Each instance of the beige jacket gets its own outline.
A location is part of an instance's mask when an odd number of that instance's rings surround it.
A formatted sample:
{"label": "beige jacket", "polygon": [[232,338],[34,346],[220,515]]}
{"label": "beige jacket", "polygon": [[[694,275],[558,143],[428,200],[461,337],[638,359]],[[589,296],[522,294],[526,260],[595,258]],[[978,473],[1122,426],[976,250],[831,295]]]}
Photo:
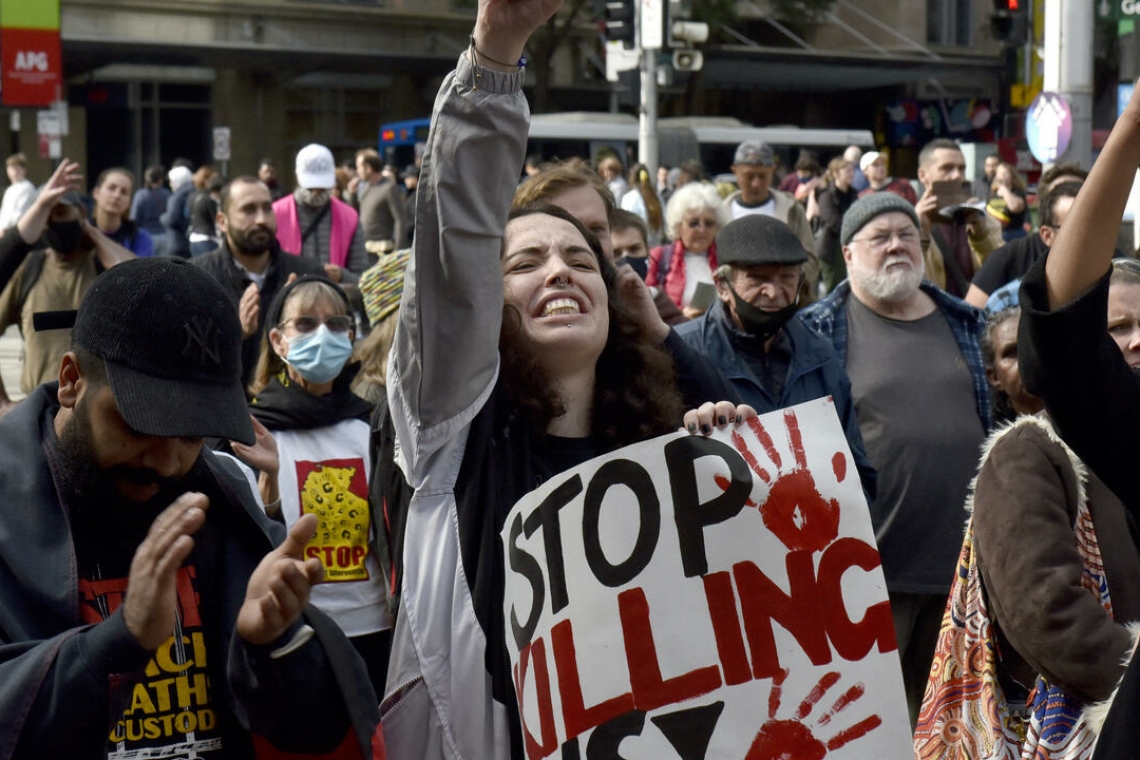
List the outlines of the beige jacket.
{"label": "beige jacket", "polygon": [[[969,280],[980,268],[989,254],[1004,244],[1000,224],[988,215],[983,215],[984,226],[978,235],[969,235],[969,242],[975,271],[969,274]],[[939,248],[936,241],[931,239],[928,245],[924,243],[923,250],[926,278],[942,289],[946,290],[947,278],[943,253]]]}

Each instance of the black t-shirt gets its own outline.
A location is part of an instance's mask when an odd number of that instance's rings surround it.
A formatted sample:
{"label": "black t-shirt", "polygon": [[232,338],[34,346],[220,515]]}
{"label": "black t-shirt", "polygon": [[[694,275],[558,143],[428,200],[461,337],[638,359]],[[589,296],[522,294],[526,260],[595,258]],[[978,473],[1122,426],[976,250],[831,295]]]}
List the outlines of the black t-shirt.
{"label": "black t-shirt", "polygon": [[552,474],[557,474],[577,466],[601,454],[603,450],[592,437],[574,438],[551,435],[547,434],[537,441],[535,452],[544,465],[548,467]]}
{"label": "black t-shirt", "polygon": [[1048,249],[1038,234],[1034,233],[1024,237],[1016,239],[992,252],[975,275],[972,283],[987,294],[991,294],[1008,283],[1022,278],[1029,268],[1046,254]]}

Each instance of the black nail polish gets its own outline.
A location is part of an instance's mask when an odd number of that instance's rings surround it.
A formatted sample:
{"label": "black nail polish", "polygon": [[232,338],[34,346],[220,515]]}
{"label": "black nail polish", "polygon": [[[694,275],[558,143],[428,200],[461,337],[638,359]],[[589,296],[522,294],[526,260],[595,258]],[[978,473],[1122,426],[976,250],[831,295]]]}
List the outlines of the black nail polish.
{"label": "black nail polish", "polygon": [[722,415],[721,414],[718,418],[718,424],[719,426],[723,426],[727,424],[727,420],[726,416]]}
{"label": "black nail polish", "polygon": [[711,433],[711,429],[709,425],[703,423],[700,427],[701,433],[707,435]]}

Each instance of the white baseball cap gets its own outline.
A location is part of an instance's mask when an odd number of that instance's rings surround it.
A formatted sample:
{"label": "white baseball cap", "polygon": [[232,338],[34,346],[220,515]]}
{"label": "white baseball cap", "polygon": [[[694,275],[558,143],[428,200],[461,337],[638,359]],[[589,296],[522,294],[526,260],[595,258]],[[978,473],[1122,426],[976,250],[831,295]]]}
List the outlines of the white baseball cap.
{"label": "white baseball cap", "polygon": [[859,162],[860,170],[865,171],[884,154],[874,151],[870,151],[863,154]]}
{"label": "white baseball cap", "polygon": [[295,171],[298,185],[305,189],[331,189],[336,187],[335,164],[331,151],[327,147],[317,144],[310,144],[301,149],[296,156]]}
{"label": "white baseball cap", "polygon": [[176,192],[180,188],[193,180],[193,175],[189,168],[182,166],[178,166],[171,169],[168,173],[168,178],[172,190]]}

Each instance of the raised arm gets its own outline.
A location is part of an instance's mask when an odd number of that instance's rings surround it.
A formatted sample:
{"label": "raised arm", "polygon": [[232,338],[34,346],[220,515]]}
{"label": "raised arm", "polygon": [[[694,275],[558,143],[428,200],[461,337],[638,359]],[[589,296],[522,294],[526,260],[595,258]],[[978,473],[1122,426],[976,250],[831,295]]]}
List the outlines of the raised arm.
{"label": "raised arm", "polygon": [[1045,261],[1031,268],[1022,281],[1021,296],[1023,314],[1019,334],[1019,363],[1025,388],[1042,398],[1062,437],[1140,520],[1140,485],[1134,477],[1136,451],[1140,448],[1140,377],[1131,371],[1107,330],[1108,274],[1121,219],[1140,155],[1140,93],[1135,95],[1121,116],[1073,205]]}
{"label": "raised arm", "polygon": [[501,239],[525,152],[529,111],[521,90],[524,73],[511,63],[518,60],[531,33],[557,9],[560,0],[482,0],[471,48],[461,56],[456,70],[446,78],[435,103],[418,190],[415,246],[406,277],[398,327],[392,353],[397,397],[392,409],[401,408],[408,421],[423,429],[453,418],[469,408],[488,389],[497,371],[502,304],[502,276],[499,262]]}
{"label": "raised arm", "polygon": [[1072,301],[1087,290],[1107,272],[1113,254],[1120,222],[1140,159],[1140,90],[1137,90],[1117,122],[1072,207],[1050,250],[1045,270],[1049,309],[1055,309]]}

